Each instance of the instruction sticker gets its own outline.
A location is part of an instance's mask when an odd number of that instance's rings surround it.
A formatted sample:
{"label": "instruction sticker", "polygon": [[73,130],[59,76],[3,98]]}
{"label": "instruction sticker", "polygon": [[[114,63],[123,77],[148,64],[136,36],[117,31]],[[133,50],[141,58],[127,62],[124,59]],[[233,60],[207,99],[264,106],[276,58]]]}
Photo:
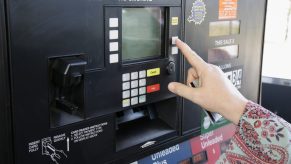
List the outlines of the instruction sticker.
{"label": "instruction sticker", "polygon": [[237,17],[237,10],[238,6],[237,1],[239,0],[219,0],[219,17],[220,21],[222,19],[236,19]]}
{"label": "instruction sticker", "polygon": [[31,153],[38,153],[43,156],[48,158],[44,158],[44,160],[50,160],[52,164],[61,164],[70,158],[69,156],[70,150],[70,145],[82,142],[91,139],[95,138],[99,136],[104,132],[104,127],[108,126],[108,122],[102,122],[102,123],[74,130],[69,133],[71,134],[63,133],[52,136],[47,136],[45,137],[28,143],[28,152]]}
{"label": "instruction sticker", "polygon": [[206,10],[206,6],[204,2],[202,1],[204,0],[196,0],[193,4],[191,11],[191,15],[187,19],[189,23],[194,22],[196,26],[198,24],[200,25],[204,20],[207,13]]}
{"label": "instruction sticker", "polygon": [[237,89],[241,89],[242,88],[243,74],[243,67],[241,66],[237,66],[239,67],[232,68],[231,70],[227,71],[225,71],[225,75],[232,83]]}

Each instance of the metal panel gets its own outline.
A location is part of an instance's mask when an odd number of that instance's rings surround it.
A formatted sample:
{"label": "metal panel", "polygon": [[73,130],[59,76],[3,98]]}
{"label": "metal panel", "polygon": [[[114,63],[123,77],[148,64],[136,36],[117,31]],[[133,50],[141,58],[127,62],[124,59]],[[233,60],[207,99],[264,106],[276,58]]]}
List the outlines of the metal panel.
{"label": "metal panel", "polygon": [[0,163],[12,163],[13,161],[13,149],[12,120],[12,113],[10,104],[9,77],[8,71],[9,69],[9,62],[7,52],[7,45],[5,17],[5,5],[4,0],[1,0],[0,3],[0,146],[1,144],[0,153]]}

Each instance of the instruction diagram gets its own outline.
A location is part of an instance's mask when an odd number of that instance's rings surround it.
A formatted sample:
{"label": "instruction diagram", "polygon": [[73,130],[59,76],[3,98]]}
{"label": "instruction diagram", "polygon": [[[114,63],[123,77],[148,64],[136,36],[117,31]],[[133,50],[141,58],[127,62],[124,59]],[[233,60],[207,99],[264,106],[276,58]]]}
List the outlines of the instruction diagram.
{"label": "instruction diagram", "polygon": [[67,154],[62,150],[59,150],[55,148],[52,144],[52,141],[50,137],[42,139],[42,155],[50,156],[51,160],[56,164],[60,164],[59,163],[58,161],[62,159],[60,158],[67,158]]}

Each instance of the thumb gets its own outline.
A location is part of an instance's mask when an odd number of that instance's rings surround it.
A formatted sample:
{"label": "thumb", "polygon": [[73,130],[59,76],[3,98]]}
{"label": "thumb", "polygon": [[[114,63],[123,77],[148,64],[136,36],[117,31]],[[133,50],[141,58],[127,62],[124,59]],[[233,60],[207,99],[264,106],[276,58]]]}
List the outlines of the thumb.
{"label": "thumb", "polygon": [[201,93],[201,88],[193,88],[180,83],[175,82],[171,82],[168,86],[168,89],[172,92],[174,93],[195,103],[198,102],[200,91]]}

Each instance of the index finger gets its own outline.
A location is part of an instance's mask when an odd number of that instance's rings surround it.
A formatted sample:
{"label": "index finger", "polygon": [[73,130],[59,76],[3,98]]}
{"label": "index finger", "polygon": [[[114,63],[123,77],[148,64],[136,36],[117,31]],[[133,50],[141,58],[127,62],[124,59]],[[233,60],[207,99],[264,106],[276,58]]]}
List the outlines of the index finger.
{"label": "index finger", "polygon": [[206,63],[203,59],[194,52],[187,44],[183,42],[179,39],[177,39],[176,42],[177,47],[181,50],[182,53],[185,57],[191,66],[193,66],[196,70],[196,71],[200,73],[203,68],[205,67]]}

